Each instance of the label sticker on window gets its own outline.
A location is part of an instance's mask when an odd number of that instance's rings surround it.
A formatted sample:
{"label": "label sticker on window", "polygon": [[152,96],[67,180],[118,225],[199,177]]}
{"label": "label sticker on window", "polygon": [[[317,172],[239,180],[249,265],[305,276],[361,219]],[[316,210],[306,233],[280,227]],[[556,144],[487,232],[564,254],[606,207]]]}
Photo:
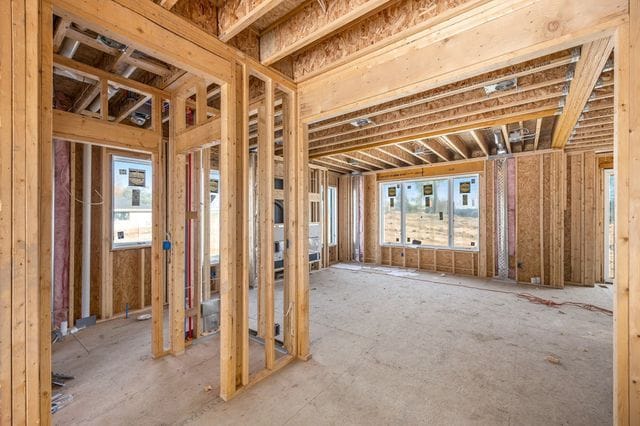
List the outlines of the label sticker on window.
{"label": "label sticker on window", "polygon": [[460,193],[463,194],[467,194],[471,192],[471,183],[467,181],[468,182],[461,182],[460,185]]}
{"label": "label sticker on window", "polygon": [[117,234],[117,238],[120,239],[124,239],[124,231],[118,231]]}
{"label": "label sticker on window", "polygon": [[425,207],[431,207],[431,197],[427,196],[425,198]]}
{"label": "label sticker on window", "polygon": [[396,188],[394,187],[389,187],[388,190],[388,196],[391,197],[395,197],[396,195]]}
{"label": "label sticker on window", "polygon": [[393,208],[394,206],[394,198],[390,198],[390,207]]}
{"label": "label sticker on window", "polygon": [[141,169],[129,169],[129,186],[144,187],[145,187],[145,170]]}
{"label": "label sticker on window", "polygon": [[127,169],[119,169],[119,174],[122,175],[126,175],[127,173]]}
{"label": "label sticker on window", "polygon": [[462,194],[462,204],[463,206],[467,206],[468,204],[468,194]]}
{"label": "label sticker on window", "polygon": [[139,205],[140,207],[140,190],[136,189],[132,190],[132,206],[138,207]]}
{"label": "label sticker on window", "polygon": [[423,195],[428,196],[433,195],[433,185],[431,184],[425,184],[423,187]]}

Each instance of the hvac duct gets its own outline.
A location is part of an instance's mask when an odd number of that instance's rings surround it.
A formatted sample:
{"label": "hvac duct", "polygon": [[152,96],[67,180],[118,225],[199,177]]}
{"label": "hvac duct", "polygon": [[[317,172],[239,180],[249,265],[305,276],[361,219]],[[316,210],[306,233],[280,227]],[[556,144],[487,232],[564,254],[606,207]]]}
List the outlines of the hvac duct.
{"label": "hvac duct", "polygon": [[91,184],[92,160],[92,146],[89,144],[83,144],[83,197],[82,232],[82,244],[81,297],[81,314],[82,318],[86,318],[90,316],[90,276],[91,222],[91,196],[92,188]]}

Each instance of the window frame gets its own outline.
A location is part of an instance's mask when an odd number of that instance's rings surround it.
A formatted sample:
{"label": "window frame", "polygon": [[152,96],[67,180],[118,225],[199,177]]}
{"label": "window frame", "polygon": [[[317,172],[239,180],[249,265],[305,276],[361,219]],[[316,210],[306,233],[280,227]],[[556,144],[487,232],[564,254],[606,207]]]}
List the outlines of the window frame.
{"label": "window frame", "polygon": [[[477,178],[479,192],[482,186],[480,180],[481,176],[478,172],[469,174],[463,174],[432,176],[426,177],[419,179],[409,179],[382,181],[378,183],[378,217],[379,229],[378,235],[381,247],[389,247],[420,248],[438,250],[449,250],[475,252],[480,252],[480,237],[479,239],[481,219],[480,217],[481,211],[481,197],[478,193],[478,243],[473,247],[459,247],[454,245],[454,179]],[[438,180],[446,180],[448,188],[448,244],[445,246],[426,244],[417,245],[406,242],[406,190],[405,185],[410,184],[417,184]],[[400,242],[394,243],[384,242],[384,218],[383,209],[384,203],[383,199],[385,196],[383,189],[383,185],[400,185],[401,196],[399,197],[401,218],[401,235]]]}
{"label": "window frame", "polygon": [[[130,164],[138,164],[148,166],[151,170],[149,177],[151,180],[151,195],[153,198],[153,163],[151,159],[142,158],[133,156],[129,156],[121,154],[112,154],[110,157],[110,166],[111,170],[110,179],[110,187],[111,195],[110,216],[110,229],[111,251],[138,249],[151,248],[153,243],[153,233],[149,241],[139,242],[115,243],[115,227],[114,225],[116,212],[115,209],[115,165],[117,161],[126,162]],[[152,219],[152,228],[153,226],[153,201],[152,201],[150,214]]]}

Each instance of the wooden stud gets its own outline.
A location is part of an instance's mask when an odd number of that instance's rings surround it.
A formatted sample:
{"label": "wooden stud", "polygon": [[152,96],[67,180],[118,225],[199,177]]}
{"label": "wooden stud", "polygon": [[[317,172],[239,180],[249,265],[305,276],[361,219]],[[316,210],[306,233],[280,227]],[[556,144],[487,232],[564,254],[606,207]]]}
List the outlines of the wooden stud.
{"label": "wooden stud", "polygon": [[107,151],[107,147],[101,147],[100,153],[102,168],[102,177],[101,175],[103,194],[103,199],[101,207],[101,253],[100,257],[101,261],[101,311],[100,315],[101,319],[107,319],[112,317],[113,313],[113,268],[112,245],[113,236],[112,231],[112,200],[111,193],[112,189],[111,185],[112,179],[112,157]]}

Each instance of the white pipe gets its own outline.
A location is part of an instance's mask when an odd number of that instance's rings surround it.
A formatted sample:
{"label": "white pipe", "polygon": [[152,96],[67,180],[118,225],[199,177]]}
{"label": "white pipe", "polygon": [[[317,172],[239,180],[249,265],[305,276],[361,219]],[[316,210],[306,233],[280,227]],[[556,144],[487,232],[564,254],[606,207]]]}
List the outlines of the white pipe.
{"label": "white pipe", "polygon": [[81,305],[81,312],[82,318],[90,317],[90,259],[91,237],[91,194],[92,190],[91,186],[92,156],[92,148],[90,144],[83,145],[83,218],[82,223],[83,227],[82,232],[82,282]]}

